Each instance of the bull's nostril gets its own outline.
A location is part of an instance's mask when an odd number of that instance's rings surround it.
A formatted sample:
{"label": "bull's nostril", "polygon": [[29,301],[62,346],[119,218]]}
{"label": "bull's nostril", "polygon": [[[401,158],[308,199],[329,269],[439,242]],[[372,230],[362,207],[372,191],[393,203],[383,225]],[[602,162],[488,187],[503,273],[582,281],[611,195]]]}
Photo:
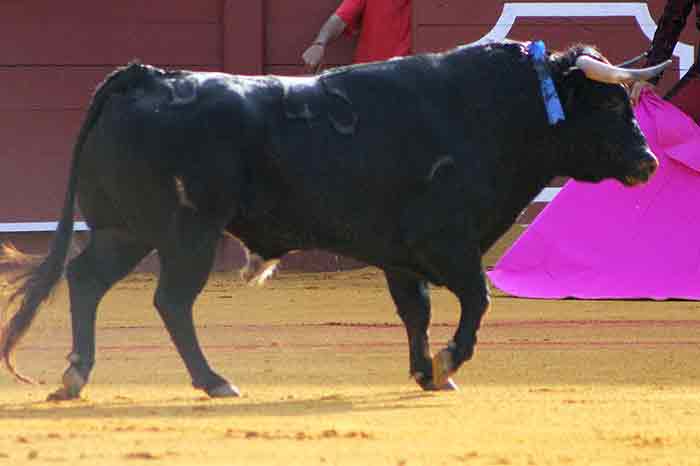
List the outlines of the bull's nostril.
{"label": "bull's nostril", "polygon": [[640,164],[640,168],[644,171],[648,172],[650,176],[651,175],[655,172],[659,165],[658,161],[655,157],[643,160]]}
{"label": "bull's nostril", "polygon": [[649,170],[650,174],[653,174],[657,169],[659,165],[658,161],[656,159],[652,159],[649,163]]}

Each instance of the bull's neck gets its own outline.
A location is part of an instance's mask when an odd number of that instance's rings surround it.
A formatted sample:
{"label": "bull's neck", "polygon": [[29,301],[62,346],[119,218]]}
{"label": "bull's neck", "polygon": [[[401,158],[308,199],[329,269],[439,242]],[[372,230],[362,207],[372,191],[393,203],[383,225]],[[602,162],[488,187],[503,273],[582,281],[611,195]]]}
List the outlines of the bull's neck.
{"label": "bull's neck", "polygon": [[547,174],[539,174],[530,180],[520,179],[516,178],[515,184],[511,196],[513,200],[513,208],[519,212],[520,212],[528,206],[540,192],[550,184],[554,178],[554,176]]}
{"label": "bull's neck", "polygon": [[495,214],[489,218],[488,225],[482,233],[481,247],[483,252],[489,249],[498,238],[504,234],[515,222],[520,215],[532,202],[537,195],[554,180],[555,175],[548,166],[547,162],[534,160],[526,155],[512,163],[507,173],[500,177],[497,189],[500,194],[498,204],[494,210]]}

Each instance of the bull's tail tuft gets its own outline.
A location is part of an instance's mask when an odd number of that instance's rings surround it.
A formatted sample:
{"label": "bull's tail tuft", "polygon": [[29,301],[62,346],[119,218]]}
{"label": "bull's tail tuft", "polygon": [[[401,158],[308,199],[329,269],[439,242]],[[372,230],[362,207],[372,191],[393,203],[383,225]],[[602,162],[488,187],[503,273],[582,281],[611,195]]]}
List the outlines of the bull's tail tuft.
{"label": "bull's tail tuft", "polygon": [[[20,381],[31,382],[31,380],[17,372],[12,361],[13,351],[30,326],[37,314],[40,306],[49,296],[63,274],[74,225],[74,206],[76,195],[79,160],[85,140],[98,118],[105,104],[113,94],[127,92],[130,88],[143,85],[144,81],[164,72],[153,67],[134,62],[111,73],[95,92],[73,149],[73,154],[67,190],[60,219],[48,255],[43,259],[27,261],[37,263],[30,270],[15,279],[15,289],[11,293],[5,314],[10,314],[7,310],[15,303],[19,303],[15,312],[8,318],[0,334],[0,357],[9,371]],[[21,263],[23,256],[10,247],[2,248],[7,254],[7,260],[18,259],[15,263]]]}
{"label": "bull's tail tuft", "polygon": [[6,243],[0,243],[0,265],[27,266],[36,265],[41,260],[41,256],[28,254],[19,251],[12,243],[8,242]]}
{"label": "bull's tail tuft", "polygon": [[[48,298],[55,285],[61,277],[72,229],[72,206],[70,212],[70,221],[66,222],[64,217],[61,221],[63,228],[59,224],[59,229],[55,235],[50,254],[27,272],[16,277],[12,281],[16,287],[9,297],[4,314],[9,314],[9,310],[15,303],[20,302],[17,310],[7,321],[0,336],[0,356],[6,367],[18,380],[28,383],[32,383],[31,379],[20,374],[15,368],[12,359],[12,354],[15,348],[30,326],[37,314],[40,304]],[[25,260],[23,255],[20,260]]]}
{"label": "bull's tail tuft", "polygon": [[262,286],[275,272],[280,261],[279,259],[265,260],[258,255],[246,251],[246,263],[240,273],[242,279],[250,286]]}

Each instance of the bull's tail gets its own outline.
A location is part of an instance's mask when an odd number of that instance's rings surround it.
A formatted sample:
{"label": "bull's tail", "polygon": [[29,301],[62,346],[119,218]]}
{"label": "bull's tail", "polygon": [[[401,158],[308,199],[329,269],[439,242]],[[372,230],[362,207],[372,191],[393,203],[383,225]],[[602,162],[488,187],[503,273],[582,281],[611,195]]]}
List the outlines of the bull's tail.
{"label": "bull's tail", "polygon": [[48,298],[63,274],[74,225],[74,206],[76,194],[79,161],[83,146],[90,131],[97,120],[105,103],[111,95],[127,90],[132,86],[140,84],[155,69],[138,64],[131,64],[112,73],[96,90],[73,149],[73,155],[67,189],[60,219],[47,256],[15,280],[16,288],[8,300],[7,309],[15,302],[19,302],[17,309],[2,329],[0,336],[0,356],[8,370],[20,381],[31,383],[30,379],[17,372],[12,361],[13,351],[32,323],[38,312],[39,307]]}

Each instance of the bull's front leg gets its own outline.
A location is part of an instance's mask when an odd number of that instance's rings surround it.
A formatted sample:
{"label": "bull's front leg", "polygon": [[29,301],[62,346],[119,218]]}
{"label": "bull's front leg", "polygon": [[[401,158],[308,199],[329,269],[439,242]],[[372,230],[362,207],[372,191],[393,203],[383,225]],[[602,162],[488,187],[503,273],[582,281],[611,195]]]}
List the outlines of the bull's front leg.
{"label": "bull's front leg", "polygon": [[472,358],[477,340],[477,333],[480,327],[482,318],[488,309],[490,304],[488,289],[484,274],[479,264],[478,273],[468,273],[465,277],[465,283],[455,288],[448,286],[458,297],[461,308],[461,315],[459,325],[452,339],[445,348],[435,355],[432,362],[434,384],[444,384],[460,368],[463,363]]}
{"label": "bull's front leg", "polygon": [[410,375],[424,390],[437,390],[441,389],[450,390],[457,388],[449,378],[438,386],[434,383],[428,332],[431,316],[430,294],[427,280],[419,280],[412,276],[396,272],[385,272],[388,286],[391,296],[396,306],[399,315],[406,328],[409,346]]}
{"label": "bull's front leg", "polygon": [[456,372],[463,363],[472,357],[477,339],[477,334],[482,318],[489,306],[488,290],[481,263],[481,255],[478,245],[478,236],[467,222],[458,222],[412,245],[413,254],[421,268],[434,284],[444,286],[454,293],[460,301],[461,315],[458,328],[449,344],[432,358],[431,369],[431,377],[433,385],[440,387],[451,383],[450,376]]}
{"label": "bull's front leg", "polygon": [[[478,226],[479,211],[489,212],[488,200],[493,197],[489,186],[473,180],[472,176],[465,175],[469,167],[445,164],[434,167],[437,172],[431,174],[429,187],[421,196],[411,202],[402,215],[401,224],[404,242],[409,250],[417,272],[436,285],[446,287],[459,298],[461,309],[461,316],[458,329],[447,347],[436,354],[431,363],[431,377],[433,385],[440,387],[450,383],[450,378],[464,362],[472,357],[481,320],[489,305],[488,289],[482,268],[480,247],[482,235]],[[465,185],[464,179],[475,181]],[[464,160],[473,160],[467,156]]]}

